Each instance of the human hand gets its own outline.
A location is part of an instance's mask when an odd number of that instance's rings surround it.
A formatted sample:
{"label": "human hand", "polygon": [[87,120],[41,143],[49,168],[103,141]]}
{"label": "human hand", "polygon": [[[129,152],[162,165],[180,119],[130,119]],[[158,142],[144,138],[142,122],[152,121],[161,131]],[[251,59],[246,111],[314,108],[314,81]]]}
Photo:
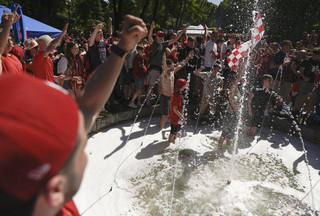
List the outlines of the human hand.
{"label": "human hand", "polygon": [[[103,29],[104,28],[104,24],[103,23],[99,23],[98,25],[97,23],[96,29],[99,30]],[[110,18],[110,17],[109,16],[109,18]],[[111,20],[112,22],[112,19]]]}
{"label": "human hand", "polygon": [[17,22],[17,20],[22,16],[17,14],[18,7],[16,7],[12,13],[6,13],[4,12],[1,19],[2,20],[1,23],[6,24],[11,26],[12,25]]}
{"label": "human hand", "polygon": [[146,36],[148,31],[147,30],[146,26],[142,19],[139,18],[131,15],[126,15],[124,21],[123,29],[122,30],[121,39],[118,45],[120,48],[126,51],[130,51],[132,49],[137,45],[139,41]]}
{"label": "human hand", "polygon": [[62,31],[61,36],[63,36],[67,34],[67,30],[68,30],[69,23],[67,23],[64,27]]}
{"label": "human hand", "polygon": [[185,26],[182,30],[182,31],[184,34],[187,30],[188,26]]}
{"label": "human hand", "polygon": [[108,23],[111,24],[112,24],[112,18],[110,16],[108,19]]}
{"label": "human hand", "polygon": [[155,22],[153,20],[152,23],[150,27],[151,30],[155,29]]}

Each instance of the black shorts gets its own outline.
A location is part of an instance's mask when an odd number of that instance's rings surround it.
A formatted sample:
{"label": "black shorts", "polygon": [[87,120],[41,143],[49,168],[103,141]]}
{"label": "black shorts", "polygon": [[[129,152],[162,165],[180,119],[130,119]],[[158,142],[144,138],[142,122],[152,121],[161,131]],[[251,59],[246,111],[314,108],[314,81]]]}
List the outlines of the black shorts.
{"label": "black shorts", "polygon": [[166,96],[165,96],[161,94],[160,98],[160,102],[161,114],[163,115],[167,115],[169,114],[170,102],[170,97]]}
{"label": "black shorts", "polygon": [[260,128],[264,117],[264,112],[253,112],[253,115],[252,115],[250,120],[251,124],[251,125],[249,126],[254,127]]}
{"label": "black shorts", "polygon": [[176,125],[171,124],[171,129],[170,133],[176,135],[178,131],[179,132],[181,129],[181,125],[180,124]]}

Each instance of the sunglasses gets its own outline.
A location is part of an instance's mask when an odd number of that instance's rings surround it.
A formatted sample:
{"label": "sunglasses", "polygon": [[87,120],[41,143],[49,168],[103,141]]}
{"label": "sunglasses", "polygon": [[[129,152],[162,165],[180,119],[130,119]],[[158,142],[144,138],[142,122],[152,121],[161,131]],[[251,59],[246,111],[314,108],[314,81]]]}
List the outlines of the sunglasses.
{"label": "sunglasses", "polygon": [[163,34],[159,34],[156,36],[160,37],[164,37],[164,35]]}

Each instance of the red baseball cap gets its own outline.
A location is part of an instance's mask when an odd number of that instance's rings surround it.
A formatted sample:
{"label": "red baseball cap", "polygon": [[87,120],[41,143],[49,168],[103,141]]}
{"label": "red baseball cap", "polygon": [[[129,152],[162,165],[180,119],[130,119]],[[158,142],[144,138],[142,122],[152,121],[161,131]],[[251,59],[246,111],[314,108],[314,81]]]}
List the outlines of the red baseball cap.
{"label": "red baseball cap", "polygon": [[178,79],[175,85],[175,88],[182,90],[184,90],[187,86],[187,81],[184,79]]}
{"label": "red baseball cap", "polygon": [[158,31],[157,30],[156,35],[163,34],[164,34],[163,31]]}
{"label": "red baseball cap", "polygon": [[21,60],[24,59],[24,50],[20,47],[16,45],[15,46],[14,45],[10,51],[10,53],[14,55],[19,59]]}
{"label": "red baseball cap", "polygon": [[24,201],[28,201],[44,188],[49,179],[56,175],[70,157],[75,148],[78,131],[79,117],[78,107],[72,98],[68,95],[66,91],[60,90],[58,86],[53,83],[46,82],[36,79],[29,75],[21,75],[10,74],[0,76],[0,100],[2,104],[0,107],[0,150],[0,189]]}

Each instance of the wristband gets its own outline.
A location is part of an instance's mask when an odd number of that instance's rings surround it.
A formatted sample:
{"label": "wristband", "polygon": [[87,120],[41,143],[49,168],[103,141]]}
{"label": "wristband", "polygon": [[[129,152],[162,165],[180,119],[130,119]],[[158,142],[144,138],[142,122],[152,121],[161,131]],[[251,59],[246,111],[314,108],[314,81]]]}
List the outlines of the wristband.
{"label": "wristband", "polygon": [[112,53],[116,54],[117,55],[123,59],[123,61],[126,57],[128,53],[129,52],[127,52],[122,49],[117,45],[112,45],[110,49]]}

